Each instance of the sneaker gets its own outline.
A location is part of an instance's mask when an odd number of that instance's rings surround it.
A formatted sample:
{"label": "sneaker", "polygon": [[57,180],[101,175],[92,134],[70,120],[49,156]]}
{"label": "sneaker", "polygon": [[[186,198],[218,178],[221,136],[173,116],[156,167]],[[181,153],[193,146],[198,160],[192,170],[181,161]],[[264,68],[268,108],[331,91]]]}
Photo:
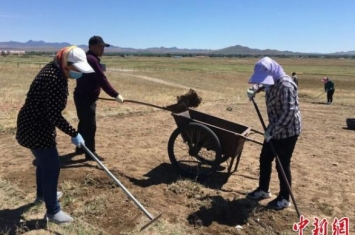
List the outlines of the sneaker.
{"label": "sneaker", "polygon": [[[44,201],[44,197],[37,197],[34,202],[34,203],[38,204],[39,203],[43,203]],[[58,191],[57,194],[57,200],[58,200],[62,197],[63,193],[60,191]]]}
{"label": "sneaker", "polygon": [[[90,155],[86,155],[85,158],[86,161],[95,161]],[[104,161],[105,159],[102,157],[101,157],[95,153],[93,153],[98,160],[100,161]]]}
{"label": "sneaker", "polygon": [[266,199],[271,197],[271,193],[269,192],[270,191],[266,192],[258,188],[257,189],[247,194],[247,198],[255,200],[261,200]]}
{"label": "sneaker", "polygon": [[85,153],[85,150],[84,152],[83,148],[76,147],[75,152],[76,155],[80,155]]}
{"label": "sneaker", "polygon": [[50,222],[52,222],[58,224],[71,223],[69,222],[73,221],[73,218],[61,210],[55,214],[45,214],[44,219]]}
{"label": "sneaker", "polygon": [[276,210],[281,210],[285,208],[287,208],[291,206],[291,202],[290,202],[287,200],[279,196],[278,197],[268,203],[267,206],[268,208]]}

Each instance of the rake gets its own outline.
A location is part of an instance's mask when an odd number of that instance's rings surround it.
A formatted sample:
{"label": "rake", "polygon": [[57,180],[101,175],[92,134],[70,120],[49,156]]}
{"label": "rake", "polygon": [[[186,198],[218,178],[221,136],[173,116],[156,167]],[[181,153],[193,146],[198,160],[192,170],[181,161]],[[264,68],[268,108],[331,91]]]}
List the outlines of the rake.
{"label": "rake", "polygon": [[324,92],[322,93],[321,94],[314,98],[313,99],[311,102],[312,103],[314,103],[316,99],[320,97],[321,96],[327,92]]}
{"label": "rake", "polygon": [[128,197],[132,199],[135,204],[139,207],[150,220],[150,221],[141,228],[141,231],[147,227],[161,217],[162,213],[155,217],[152,216],[140,203],[126,188],[107,168],[103,165],[101,161],[99,161],[97,157],[83,144],[80,144],[80,147],[84,149],[84,151],[92,157],[108,175],[126,194]]}

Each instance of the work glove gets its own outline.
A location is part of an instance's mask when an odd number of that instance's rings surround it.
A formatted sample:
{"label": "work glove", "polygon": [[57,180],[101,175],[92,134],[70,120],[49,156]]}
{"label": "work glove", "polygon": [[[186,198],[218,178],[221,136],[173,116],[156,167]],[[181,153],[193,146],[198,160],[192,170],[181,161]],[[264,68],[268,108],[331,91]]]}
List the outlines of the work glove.
{"label": "work glove", "polygon": [[73,137],[72,138],[71,140],[73,144],[77,146],[77,147],[81,147],[81,144],[85,144],[83,137],[79,134],[81,133],[78,133],[77,136]]}
{"label": "work glove", "polygon": [[115,99],[118,103],[123,103],[124,101],[124,97],[119,94]]}
{"label": "work glove", "polygon": [[267,143],[268,142],[269,142],[270,139],[272,139],[272,136],[271,136],[269,131],[267,129],[264,133],[264,137]]}
{"label": "work glove", "polygon": [[247,91],[247,95],[249,99],[250,100],[251,100],[255,97],[256,91],[251,88],[250,87]]}
{"label": "work glove", "polygon": [[250,100],[255,97],[256,93],[257,93],[263,90],[264,88],[262,84],[255,84],[247,90],[247,95],[249,99]]}

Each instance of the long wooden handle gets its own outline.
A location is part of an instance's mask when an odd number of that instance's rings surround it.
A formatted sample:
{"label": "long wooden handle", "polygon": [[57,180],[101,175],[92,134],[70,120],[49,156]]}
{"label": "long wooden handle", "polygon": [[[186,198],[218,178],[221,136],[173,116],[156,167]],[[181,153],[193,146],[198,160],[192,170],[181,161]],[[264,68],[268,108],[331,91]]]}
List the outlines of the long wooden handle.
{"label": "long wooden handle", "polygon": [[[161,109],[164,110],[169,110],[165,107],[164,107],[152,104],[139,101],[131,100],[124,100],[124,102],[127,102],[139,104],[148,106]],[[103,98],[99,97],[100,100],[117,101],[115,99],[109,98]]]}
{"label": "long wooden handle", "polygon": [[[290,184],[287,178],[284,170],[282,166],[281,162],[279,158],[276,150],[272,141],[272,139],[270,139],[269,142],[268,142],[271,148],[272,152],[276,158],[276,160],[279,166],[280,171],[281,169],[281,174],[284,181],[287,187],[287,188],[292,200],[298,216],[298,219],[301,215],[301,214],[296,203],[296,201],[292,192]],[[252,101],[256,111],[264,130],[265,130],[266,132],[267,128],[261,114],[259,109],[254,99],[255,98],[251,98],[251,102]]]}
{"label": "long wooden handle", "polygon": [[161,214],[154,218],[144,207],[128,190],[106,167],[84,144],[80,144],[80,147],[98,163],[99,165],[108,175],[124,192],[128,197],[132,199],[132,200],[144,213],[150,220],[151,221],[140,230],[142,230],[149,225],[154,222],[159,218],[161,217]]}

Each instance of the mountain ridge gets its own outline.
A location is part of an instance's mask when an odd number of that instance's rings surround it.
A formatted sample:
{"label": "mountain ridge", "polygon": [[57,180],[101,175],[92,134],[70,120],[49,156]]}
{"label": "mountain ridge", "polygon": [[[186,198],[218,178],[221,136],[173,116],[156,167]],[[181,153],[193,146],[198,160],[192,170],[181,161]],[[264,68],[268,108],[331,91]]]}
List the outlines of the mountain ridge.
{"label": "mountain ridge", "polygon": [[[104,50],[109,53],[155,53],[159,54],[168,53],[196,53],[205,54],[228,55],[238,54],[253,55],[258,55],[262,54],[271,55],[293,55],[314,54],[325,55],[329,54],[340,55],[355,55],[355,51],[343,51],[331,53],[316,53],[318,52],[311,53],[297,52],[286,50],[287,51],[282,51],[274,49],[258,49],[246,47],[247,46],[237,45],[215,50],[209,49],[192,49],[172,47],[153,47],[142,49],[137,49],[129,47],[126,48],[112,45]],[[73,45],[67,42],[46,42],[42,40],[36,41],[32,40],[28,40],[26,43],[14,41],[0,42],[0,50],[14,50],[33,51],[54,52],[59,50],[60,48]],[[86,50],[88,49],[88,45],[82,44],[76,46]]]}

